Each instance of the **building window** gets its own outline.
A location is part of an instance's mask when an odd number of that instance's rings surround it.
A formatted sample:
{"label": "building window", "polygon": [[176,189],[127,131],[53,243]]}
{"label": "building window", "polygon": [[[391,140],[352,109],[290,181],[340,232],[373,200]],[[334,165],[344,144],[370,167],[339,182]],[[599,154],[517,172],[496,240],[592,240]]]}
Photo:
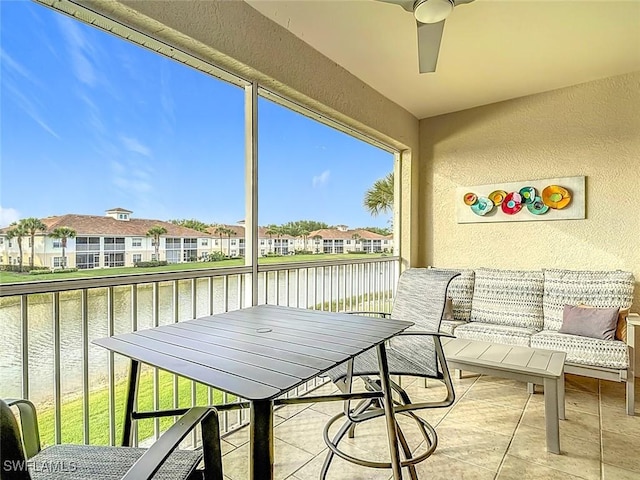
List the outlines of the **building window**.
{"label": "building window", "polygon": [[183,261],[195,261],[197,258],[197,238],[183,238],[184,251],[183,256]]}
{"label": "building window", "polygon": [[62,243],[60,239],[56,239],[54,240],[53,241],[53,248],[60,248],[62,247]]}
{"label": "building window", "polygon": [[132,247],[142,247],[142,238],[140,237],[136,237],[132,238]]}
{"label": "building window", "polygon": [[132,257],[132,261],[134,265],[142,261],[142,254],[133,254]]}
{"label": "building window", "polygon": [[100,237],[76,237],[76,251],[100,251]]}
{"label": "building window", "polygon": [[208,243],[208,239],[202,239],[201,242],[201,246],[208,246],[209,242]]}
{"label": "building window", "polygon": [[125,251],[125,237],[104,237],[104,251]]}
{"label": "building window", "polygon": [[55,268],[59,268],[63,266],[64,265],[63,261],[63,257],[54,257],[53,260],[53,267]]}
{"label": "building window", "polygon": [[157,259],[157,257],[155,253],[154,252],[151,256],[151,260],[154,261],[158,260]]}
{"label": "building window", "polygon": [[237,241],[236,239],[232,239],[231,241],[231,245],[237,245]]}
{"label": "building window", "polygon": [[99,254],[95,253],[76,253],[76,267],[79,269],[88,269],[97,268],[100,266],[99,259]]}
{"label": "building window", "polygon": [[124,253],[108,253],[104,255],[104,267],[124,267]]}
{"label": "building window", "polygon": [[260,245],[265,245],[265,240],[263,239],[260,240]]}
{"label": "building window", "polygon": [[3,245],[4,243],[4,238],[2,237],[0,237],[0,245]]}

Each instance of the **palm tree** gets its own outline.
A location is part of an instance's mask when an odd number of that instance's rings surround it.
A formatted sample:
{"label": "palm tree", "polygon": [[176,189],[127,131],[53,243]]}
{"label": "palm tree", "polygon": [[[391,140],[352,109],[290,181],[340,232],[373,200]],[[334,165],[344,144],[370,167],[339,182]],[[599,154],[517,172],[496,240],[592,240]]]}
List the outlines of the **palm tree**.
{"label": "palm tree", "polygon": [[167,230],[164,226],[156,225],[149,229],[146,235],[153,238],[155,249],[155,259],[159,261],[159,251],[160,239],[161,235],[167,234]]}
{"label": "palm tree", "polygon": [[355,243],[355,251],[358,251],[358,249],[357,247],[360,240],[362,238],[360,234],[359,233],[355,233],[352,235],[352,239],[354,239]]}
{"label": "palm tree", "polygon": [[385,177],[374,182],[373,186],[365,192],[364,202],[364,206],[373,216],[377,216],[381,212],[393,211],[394,195],[394,176],[392,171]]}
{"label": "palm tree", "polygon": [[301,229],[298,233],[303,239],[304,248],[303,249],[306,253],[307,249],[307,240],[310,232],[309,231],[305,229]]}
{"label": "palm tree", "polygon": [[315,242],[316,247],[315,248],[315,252],[316,254],[319,253],[319,245],[320,241],[323,237],[320,235],[317,234],[312,237],[312,238]]}
{"label": "palm tree", "polygon": [[35,254],[35,236],[38,231],[42,232],[46,231],[47,227],[40,219],[34,217],[30,217],[20,221],[25,231],[30,238],[31,253],[30,262],[30,268],[33,268],[34,264]]}
{"label": "palm tree", "polygon": [[227,229],[226,227],[222,225],[217,225],[214,231],[214,234],[218,235],[220,240],[220,252],[222,255],[223,251],[222,238],[227,232],[226,233]]}
{"label": "palm tree", "polygon": [[22,242],[23,238],[27,235],[27,233],[22,222],[13,222],[10,226],[12,227],[6,233],[8,240],[15,238],[18,245],[19,251],[19,269],[22,273],[23,263],[23,249]]}
{"label": "palm tree", "polygon": [[266,235],[269,236],[270,241],[269,243],[271,246],[271,253],[273,253],[273,244],[272,239],[273,235],[278,235],[279,230],[277,226],[274,224],[272,224],[268,226],[266,231],[265,232]]}
{"label": "palm tree", "polygon": [[62,266],[63,270],[67,266],[66,255],[67,239],[75,237],[77,232],[73,229],[68,227],[63,226],[61,227],[56,227],[49,235],[50,237],[61,240],[62,254],[62,259],[63,257]]}
{"label": "palm tree", "polygon": [[231,244],[230,242],[231,240],[231,236],[236,236],[237,234],[234,230],[230,228],[226,228],[225,230],[227,230],[225,232],[228,237],[228,245],[229,250],[228,252],[230,258],[231,254],[231,250],[230,248]]}

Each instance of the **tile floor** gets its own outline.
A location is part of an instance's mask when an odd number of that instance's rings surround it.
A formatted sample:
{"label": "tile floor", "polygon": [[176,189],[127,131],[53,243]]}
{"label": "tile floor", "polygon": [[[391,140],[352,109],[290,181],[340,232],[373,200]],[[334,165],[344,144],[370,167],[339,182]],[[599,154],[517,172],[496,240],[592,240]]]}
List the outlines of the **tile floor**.
{"label": "tile floor", "polygon": [[[568,375],[566,381],[566,420],[560,422],[561,442],[561,455],[548,454],[546,450],[543,394],[527,395],[525,383],[465,373],[464,378],[455,380],[457,400],[450,408],[426,411],[422,415],[438,430],[439,442],[436,453],[417,466],[418,477],[432,480],[485,479],[552,480],[592,479],[621,480],[640,479],[640,415],[631,418],[624,413],[624,384]],[[323,427],[330,417],[341,410],[341,403],[331,403],[287,406],[275,411],[275,479],[280,480],[317,480],[327,450],[322,438]],[[376,420],[357,427],[355,439],[344,439],[345,451],[370,459],[388,458],[384,420]],[[248,476],[248,432],[246,428],[226,436],[223,441],[223,463],[225,480],[245,480]],[[391,470],[378,470],[357,466],[335,457],[327,476],[327,480],[387,480],[391,478]],[[405,378],[402,383],[414,401],[441,398],[445,388],[438,382],[430,382],[426,389],[423,380]],[[410,443],[419,449],[420,434],[408,425],[405,432]],[[336,391],[332,384],[321,386],[315,393],[324,394]],[[637,395],[638,410],[640,410],[640,395]]]}

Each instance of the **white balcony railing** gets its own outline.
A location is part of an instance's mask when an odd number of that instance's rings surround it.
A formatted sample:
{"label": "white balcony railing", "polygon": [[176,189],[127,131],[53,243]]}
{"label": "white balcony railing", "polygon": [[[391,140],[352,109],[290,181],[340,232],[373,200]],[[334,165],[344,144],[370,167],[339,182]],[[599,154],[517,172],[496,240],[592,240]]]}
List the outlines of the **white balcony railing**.
{"label": "white balcony railing", "polygon": [[[250,303],[246,291],[250,284],[251,267],[237,267],[29,283],[3,284],[0,292],[0,397],[28,397],[39,406],[42,443],[79,442],[98,444],[118,444],[128,361],[92,344],[93,339],[241,308]],[[333,311],[364,310],[389,311],[399,271],[397,257],[381,257],[373,259],[363,259],[259,265],[258,273],[258,302]],[[177,408],[191,405],[234,401],[231,395],[150,368],[143,370],[138,397],[139,409]],[[136,422],[136,438],[156,437],[167,425],[158,419]],[[247,422],[248,411],[224,412],[221,423],[224,434]],[[299,395],[323,382],[319,378],[291,394]]]}

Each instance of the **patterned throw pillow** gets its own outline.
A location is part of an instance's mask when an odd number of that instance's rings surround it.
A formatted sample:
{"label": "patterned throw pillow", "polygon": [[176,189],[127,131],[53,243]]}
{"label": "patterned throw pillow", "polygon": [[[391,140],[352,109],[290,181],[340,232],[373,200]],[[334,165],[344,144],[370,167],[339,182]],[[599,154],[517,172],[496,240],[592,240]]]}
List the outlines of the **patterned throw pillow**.
{"label": "patterned throw pillow", "polygon": [[583,304],[599,308],[613,308],[626,309],[630,307],[633,299],[634,277],[632,273],[618,270],[614,271],[576,271],[553,269],[545,269],[544,274],[544,297],[543,301],[544,319],[544,330],[558,331],[562,325],[564,304],[577,305]]}
{"label": "patterned throw pillow", "polygon": [[474,283],[475,275],[473,270],[461,270],[460,275],[452,280],[448,287],[447,294],[451,299],[453,314],[453,320],[468,322],[470,318],[471,308],[474,289]]}
{"label": "patterned throw pillow", "polygon": [[539,271],[527,271],[484,269],[478,269],[475,273],[475,282],[470,321],[475,322],[530,328],[541,330],[543,325],[543,311],[542,307],[543,285],[543,273]]}

